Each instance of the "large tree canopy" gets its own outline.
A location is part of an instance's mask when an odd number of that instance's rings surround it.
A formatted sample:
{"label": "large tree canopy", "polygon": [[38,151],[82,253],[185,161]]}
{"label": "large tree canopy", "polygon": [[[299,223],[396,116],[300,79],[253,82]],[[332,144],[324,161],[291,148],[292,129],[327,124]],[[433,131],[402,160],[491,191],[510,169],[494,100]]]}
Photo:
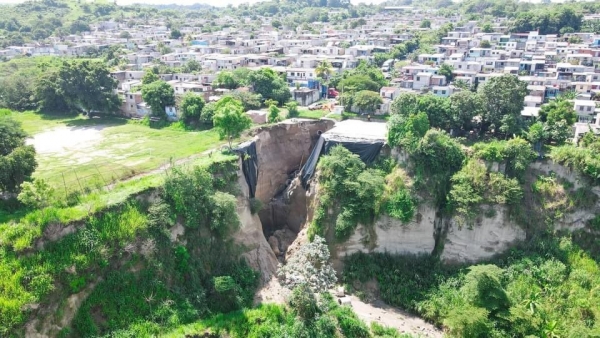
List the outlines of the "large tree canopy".
{"label": "large tree canopy", "polygon": [[479,87],[478,92],[483,102],[484,107],[482,133],[493,127],[495,133],[502,131],[508,134],[516,128],[507,129],[503,130],[502,126],[518,126],[522,119],[521,114],[524,99],[527,94],[527,83],[520,81],[515,75],[506,74],[498,77],[492,77],[483,85]]}
{"label": "large tree canopy", "polygon": [[542,122],[546,122],[552,124],[561,121],[565,121],[570,127],[576,122],[577,116],[574,110],[572,102],[570,102],[567,100],[562,100],[558,99],[551,102],[542,106],[539,113],[539,117]]}
{"label": "large tree canopy", "polygon": [[217,102],[215,109],[215,114],[213,118],[213,124],[218,131],[222,139],[227,139],[231,149],[231,142],[233,138],[240,136],[241,132],[250,127],[252,123],[251,119],[244,113],[242,103],[230,97],[225,97]]}
{"label": "large tree canopy", "polygon": [[[330,79],[330,85],[337,88],[348,87],[356,87],[355,91],[368,90],[379,91],[380,88],[388,83],[380,69],[374,65],[371,65],[362,60],[361,60],[356,68],[344,71],[342,74],[337,74]],[[351,77],[355,78],[350,82],[342,83],[342,81]],[[365,84],[364,81],[370,81]],[[346,88],[345,90],[350,88]],[[359,76],[361,77],[354,77]]]}
{"label": "large tree canopy", "polygon": [[241,84],[239,83],[234,75],[234,73],[230,71],[222,71],[218,73],[217,77],[213,82],[213,86],[220,87],[218,88],[234,89],[238,88]]}
{"label": "large tree canopy", "polygon": [[454,130],[459,134],[463,134],[474,127],[473,118],[476,116],[480,116],[483,112],[483,104],[480,96],[475,93],[468,90],[464,90],[454,94],[450,98],[450,103],[454,113],[452,123]]}
{"label": "large tree canopy", "polygon": [[365,90],[372,91],[378,91],[381,87],[379,84],[366,75],[357,74],[355,75],[351,75],[344,79],[339,82],[338,88],[342,89],[346,92],[350,93],[351,92],[353,93]]}
{"label": "large tree canopy", "polygon": [[280,105],[286,102],[291,98],[291,94],[285,81],[280,77],[270,68],[264,68],[249,74],[249,80],[253,87],[255,92],[261,95],[265,100],[269,100],[269,99],[277,101]]}
{"label": "large tree canopy", "polygon": [[200,121],[201,115],[205,105],[205,102],[202,96],[189,92],[184,95],[180,105],[181,117],[185,123],[197,123]]}
{"label": "large tree canopy", "polygon": [[26,134],[22,129],[19,123],[8,117],[0,117],[0,192],[15,192],[24,181],[29,179],[37,166],[35,158],[35,151],[33,147],[25,145]]}
{"label": "large tree canopy", "polygon": [[361,113],[371,113],[375,111],[382,103],[382,99],[378,92],[371,91],[367,90],[364,90],[357,93],[354,98],[353,103],[356,107],[358,107]]}
{"label": "large tree canopy", "polygon": [[173,87],[164,81],[158,80],[142,86],[142,97],[146,103],[150,106],[152,110],[152,114],[155,116],[163,116],[166,114],[165,109],[167,106],[171,106],[175,105],[174,91]]}
{"label": "large tree canopy", "polygon": [[560,98],[542,106],[539,113],[539,121],[535,124],[531,126],[527,136],[533,142],[545,142],[559,145],[564,143],[573,136],[572,125],[577,121],[577,116],[573,108],[573,103],[565,99]]}
{"label": "large tree canopy", "polygon": [[93,112],[114,113],[119,109],[120,101],[114,92],[118,83],[110,76],[110,72],[102,62],[85,60],[86,61],[64,61],[60,67],[43,75],[37,87],[37,95],[40,102],[40,109],[44,112],[52,112],[65,114],[80,112]]}
{"label": "large tree canopy", "polygon": [[422,112],[426,114],[432,127],[444,129],[449,131],[454,126],[454,122],[457,118],[450,101],[448,98],[439,97],[432,94],[422,95],[411,93],[403,93],[394,100],[391,109],[392,114],[399,114],[407,117]]}

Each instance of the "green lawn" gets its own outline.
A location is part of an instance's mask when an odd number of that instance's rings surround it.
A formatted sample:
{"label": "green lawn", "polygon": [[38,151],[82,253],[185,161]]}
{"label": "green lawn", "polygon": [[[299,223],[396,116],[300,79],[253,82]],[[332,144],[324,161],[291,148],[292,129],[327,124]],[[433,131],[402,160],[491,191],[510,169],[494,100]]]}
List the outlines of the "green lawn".
{"label": "green lawn", "polygon": [[322,110],[300,110],[299,113],[299,117],[301,118],[305,118],[318,119],[323,117],[329,113],[329,112]]}
{"label": "green lawn", "polygon": [[183,159],[223,145],[216,131],[210,130],[193,132],[176,130],[172,128],[154,129],[125,119],[113,118],[100,118],[90,119],[82,117],[66,118],[48,117],[32,113],[20,113],[13,116],[22,123],[24,128],[33,138],[33,143],[38,151],[37,159],[40,165],[33,176],[45,179],[60,192],[69,193],[75,190],[88,189],[105,185],[156,169],[171,162]]}

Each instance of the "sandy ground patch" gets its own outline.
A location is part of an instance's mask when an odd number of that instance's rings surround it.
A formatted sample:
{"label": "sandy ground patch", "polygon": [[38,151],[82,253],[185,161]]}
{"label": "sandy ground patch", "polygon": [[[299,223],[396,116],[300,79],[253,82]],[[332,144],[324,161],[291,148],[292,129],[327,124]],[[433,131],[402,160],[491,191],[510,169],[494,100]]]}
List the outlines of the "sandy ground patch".
{"label": "sandy ground patch", "polygon": [[61,155],[75,152],[79,152],[93,149],[98,144],[102,141],[103,137],[102,132],[105,126],[83,127],[65,127],[57,128],[34,135],[32,138],[27,140],[27,144],[33,145],[38,154],[57,154]]}
{"label": "sandy ground patch", "polygon": [[[376,322],[384,326],[397,329],[401,333],[405,333],[424,338],[441,338],[445,336],[442,331],[419,317],[392,307],[379,300],[368,303],[362,301],[357,297],[353,295],[346,295],[345,297],[350,298],[350,306],[360,319],[365,321],[369,326],[371,322]],[[292,292],[286,288],[282,287],[275,276],[271,280],[260,288],[255,295],[254,300],[254,304],[265,303],[271,303],[284,304]],[[329,290],[336,300],[341,299],[335,296],[335,290]]]}
{"label": "sandy ground patch", "polygon": [[289,297],[291,293],[291,291],[281,286],[279,282],[275,276],[274,276],[264,285],[256,292],[254,299],[254,304],[257,305],[261,303],[271,303],[284,304]]}
{"label": "sandy ground patch", "polygon": [[388,327],[396,328],[401,333],[407,333],[421,337],[442,338],[444,333],[431,324],[416,316],[391,307],[378,300],[371,303],[365,303],[355,296],[351,295],[345,297],[350,297],[352,308],[359,318],[368,323],[375,322]]}

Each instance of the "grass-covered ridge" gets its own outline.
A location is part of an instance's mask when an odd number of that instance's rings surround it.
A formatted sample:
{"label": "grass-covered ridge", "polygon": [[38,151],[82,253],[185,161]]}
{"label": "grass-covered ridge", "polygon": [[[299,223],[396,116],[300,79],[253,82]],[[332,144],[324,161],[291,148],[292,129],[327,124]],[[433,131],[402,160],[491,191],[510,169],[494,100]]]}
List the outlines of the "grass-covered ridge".
{"label": "grass-covered ridge", "polygon": [[[156,177],[144,188],[158,191],[160,199],[147,201],[143,198],[125,197],[121,203],[90,216],[81,215],[81,220],[72,225],[74,231],[55,241],[46,240],[43,247],[32,247],[31,235],[9,245],[9,238],[4,237],[1,249],[0,271],[6,276],[0,283],[0,331],[2,335],[17,334],[31,311],[23,311],[31,304],[38,303],[42,308],[97,283],[96,287],[75,317],[72,328],[63,331],[77,336],[90,336],[109,333],[115,330],[128,330],[132,324],[146,323],[142,327],[162,328],[196,320],[211,313],[232,310],[251,303],[257,275],[242,262],[237,260],[237,253],[230,244],[230,235],[239,225],[236,211],[235,188],[230,184],[238,174],[234,156],[223,161],[213,163],[208,166],[174,169],[166,176]],[[177,222],[185,222],[182,242],[173,242],[169,231]],[[208,216],[195,208],[199,204],[212,211]],[[24,252],[15,251],[17,245],[29,241]],[[7,223],[3,236],[14,226]],[[40,235],[43,228],[39,227],[32,235]],[[164,321],[167,317],[174,321],[169,324]],[[157,304],[169,305],[165,309]],[[52,293],[52,300],[46,298]]]}
{"label": "grass-covered ridge", "polygon": [[600,183],[600,158],[598,155],[598,147],[593,145],[589,147],[577,147],[569,145],[553,148],[550,155],[553,160],[568,166],[576,170],[581,174],[588,178],[595,184]]}

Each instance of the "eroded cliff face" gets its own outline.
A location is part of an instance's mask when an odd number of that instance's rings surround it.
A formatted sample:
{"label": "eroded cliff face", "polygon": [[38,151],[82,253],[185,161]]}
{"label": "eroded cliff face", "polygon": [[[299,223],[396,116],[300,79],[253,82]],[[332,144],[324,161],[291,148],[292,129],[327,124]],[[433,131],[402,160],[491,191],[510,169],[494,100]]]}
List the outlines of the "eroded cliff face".
{"label": "eroded cliff face", "polygon": [[265,204],[285,188],[291,175],[301,167],[307,159],[313,146],[319,138],[320,134],[332,128],[335,122],[329,119],[313,120],[297,119],[296,123],[288,120],[276,125],[262,128],[257,130],[255,138],[259,173],[255,197]]}
{"label": "eroded cliff face", "polygon": [[380,216],[372,226],[368,226],[360,225],[349,239],[343,243],[337,245],[336,249],[338,256],[346,256],[360,251],[377,252],[385,252],[397,254],[431,254],[435,248],[434,225],[436,217],[436,209],[429,205],[425,204],[420,206],[414,219],[410,222],[405,224],[386,215]]}
{"label": "eroded cliff face", "polygon": [[484,260],[504,251],[509,248],[515,243],[526,239],[526,235],[525,231],[510,219],[507,208],[500,205],[482,207],[483,214],[479,216],[475,223],[472,227],[459,226],[454,219],[450,220],[446,235],[444,241],[441,259],[446,262],[453,263],[474,262]]}
{"label": "eroded cliff face", "polygon": [[[369,226],[359,225],[350,239],[335,246],[336,256],[341,258],[359,251],[366,252],[386,252],[404,254],[439,254],[442,261],[449,263],[460,263],[481,261],[503,252],[519,242],[527,239],[528,234],[521,223],[517,223],[515,212],[503,205],[480,205],[480,213],[471,226],[461,226],[454,217],[444,217],[425,201],[422,201],[416,214],[412,221],[406,224],[385,215],[376,220],[374,224]],[[587,231],[587,223],[600,213],[600,187],[590,187],[585,178],[570,168],[549,160],[533,162],[529,168],[523,185],[525,194],[521,206],[521,216],[534,223],[537,229],[544,228],[560,231]],[[567,187],[564,194],[573,195],[584,189],[590,190],[588,196],[584,197],[583,205],[571,206],[550,222],[544,219],[544,211],[540,210],[531,187],[534,181],[542,175],[548,177],[553,177]],[[408,160],[404,153],[393,152],[392,156],[402,163]],[[502,166],[492,162],[490,170],[503,172]]]}
{"label": "eroded cliff face", "polygon": [[[272,276],[276,268],[276,256],[280,262],[285,260],[286,253],[291,254],[304,236],[304,230],[312,219],[312,214],[319,199],[318,181],[313,181],[308,192],[303,189],[295,175],[308,156],[312,147],[320,134],[334,126],[332,121],[303,121],[298,124],[289,122],[265,128],[257,133],[256,141],[259,171],[256,197],[265,204],[259,213],[261,226],[254,214],[243,222],[255,231],[262,227],[265,240],[257,238],[245,241],[261,248],[246,253],[250,263],[265,272],[265,277]],[[514,212],[502,205],[483,205],[479,215],[471,226],[460,226],[456,218],[445,216],[428,201],[425,193],[413,220],[406,224],[385,215],[380,216],[372,225],[359,225],[352,236],[345,242],[331,246],[332,256],[336,261],[355,252],[386,252],[400,254],[438,254],[443,261],[449,263],[475,262],[487,259],[506,250],[518,242],[526,240],[527,234],[522,225],[517,223]],[[569,168],[548,160],[532,163],[529,169],[529,181],[541,175],[552,175],[571,184],[570,193],[587,185],[585,179]],[[554,229],[572,231],[584,228],[586,224],[600,210],[600,206],[597,202],[593,208],[574,208],[553,222]],[[392,149],[391,154],[399,163],[406,165],[409,160],[406,154]],[[503,172],[502,165],[491,163],[491,170]],[[531,191],[526,191],[524,201],[532,199]],[[591,188],[595,195],[600,196],[600,188]],[[251,262],[263,256],[260,264]],[[524,203],[524,208],[532,208],[532,204]],[[532,185],[528,180],[523,186]]]}
{"label": "eroded cliff face", "polygon": [[263,233],[266,238],[272,237],[269,242],[278,256],[283,256],[287,247],[295,238],[297,234],[306,222],[306,193],[294,178],[308,158],[321,133],[330,129],[334,126],[335,122],[329,119],[313,120],[298,119],[294,121],[288,120],[276,125],[262,128],[257,131],[255,141],[257,155],[258,177],[255,198],[261,201],[263,206],[258,213],[262,224]]}
{"label": "eroded cliff face", "polygon": [[449,263],[475,262],[489,258],[509,248],[513,244],[526,238],[525,231],[520,227],[510,220],[505,207],[501,206],[489,206],[485,209],[493,215],[489,217],[481,216],[473,227],[460,226],[453,218],[447,219],[440,217],[436,209],[429,205],[421,205],[417,213],[411,222],[404,224],[400,221],[385,215],[379,217],[372,226],[360,225],[349,240],[335,246],[338,258],[358,252],[386,252],[396,254],[434,254],[435,248],[439,246],[442,260]]}
{"label": "eroded cliff face", "polygon": [[238,184],[241,189],[241,193],[237,200],[237,211],[240,221],[240,227],[233,237],[237,244],[239,244],[243,253],[242,255],[250,266],[255,270],[260,272],[261,284],[266,284],[272,279],[276,272],[278,262],[274,253],[263,234],[262,224],[258,214],[252,214],[250,206],[249,193],[249,189],[242,172],[240,168],[238,172]]}

